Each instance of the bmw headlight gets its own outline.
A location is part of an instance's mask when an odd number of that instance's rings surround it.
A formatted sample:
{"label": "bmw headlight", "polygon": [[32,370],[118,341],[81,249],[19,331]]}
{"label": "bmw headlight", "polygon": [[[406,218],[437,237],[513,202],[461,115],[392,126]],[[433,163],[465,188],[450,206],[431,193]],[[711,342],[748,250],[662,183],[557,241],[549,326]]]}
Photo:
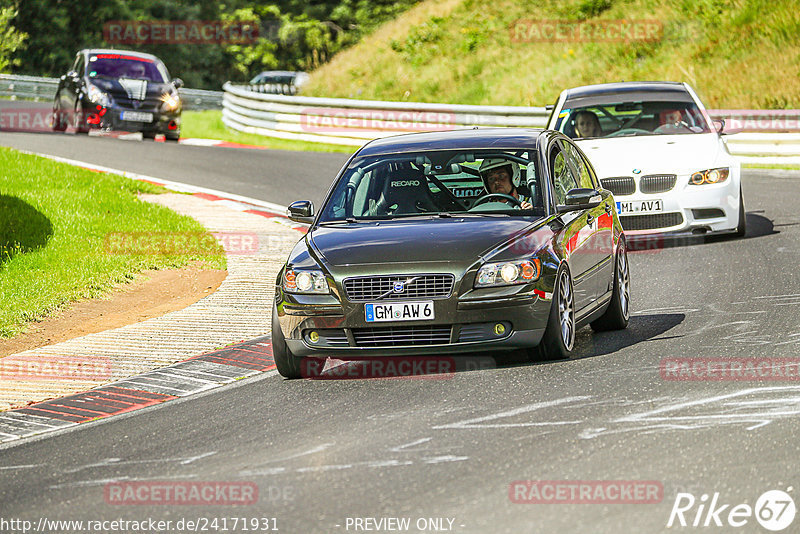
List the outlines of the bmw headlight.
{"label": "bmw headlight", "polygon": [[285,269],[283,277],[283,290],[289,293],[310,294],[327,294],[330,292],[325,275],[322,271],[316,270],[301,270]]}
{"label": "bmw headlight", "polygon": [[99,104],[104,107],[109,107],[111,102],[109,95],[94,85],[88,83],[87,88],[87,95],[90,101],[94,103]]}
{"label": "bmw headlight", "polygon": [[533,259],[531,260],[519,260],[496,263],[487,263],[480,268],[477,275],[475,283],[476,288],[522,284],[535,281],[541,276],[541,263],[539,259]]}
{"label": "bmw headlight", "polygon": [[690,178],[689,184],[694,185],[712,184],[724,182],[729,176],[729,168],[718,168],[714,169],[710,169],[693,173]]}
{"label": "bmw headlight", "polygon": [[178,108],[180,104],[180,100],[177,94],[170,93],[166,93],[161,96],[161,100],[165,109],[169,111],[174,110]]}

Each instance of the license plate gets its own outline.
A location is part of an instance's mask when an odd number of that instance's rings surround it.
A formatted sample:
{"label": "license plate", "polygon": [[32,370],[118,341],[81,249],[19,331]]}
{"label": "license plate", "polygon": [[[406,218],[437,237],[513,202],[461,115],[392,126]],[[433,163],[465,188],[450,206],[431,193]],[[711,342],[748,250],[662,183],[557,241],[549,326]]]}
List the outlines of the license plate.
{"label": "license plate", "polygon": [[121,119],[126,121],[139,122],[144,122],[149,123],[153,121],[153,115],[152,113],[132,111],[123,111],[121,114]]}
{"label": "license plate", "polygon": [[663,201],[659,199],[650,200],[616,202],[618,215],[633,214],[652,213],[663,212]]}
{"label": "license plate", "polygon": [[409,321],[430,320],[434,319],[434,310],[433,301],[425,301],[421,302],[404,302],[382,303],[369,303],[365,304],[365,316],[366,322]]}

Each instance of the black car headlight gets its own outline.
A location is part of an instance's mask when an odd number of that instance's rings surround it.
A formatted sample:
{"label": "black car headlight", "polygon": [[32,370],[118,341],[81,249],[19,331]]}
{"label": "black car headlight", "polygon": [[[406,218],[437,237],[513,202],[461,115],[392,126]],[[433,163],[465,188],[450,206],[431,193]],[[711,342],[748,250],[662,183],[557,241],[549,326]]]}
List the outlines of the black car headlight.
{"label": "black car headlight", "polygon": [[170,93],[164,93],[161,97],[162,104],[165,110],[170,111],[177,109],[180,105],[180,100],[178,95]]}
{"label": "black car headlight", "polygon": [[289,293],[304,294],[329,294],[330,292],[326,278],[323,272],[318,270],[300,270],[286,269],[284,272],[282,285],[284,290]]}
{"label": "black car headlight", "polygon": [[689,184],[694,185],[712,184],[719,183],[726,181],[729,176],[729,168],[715,168],[696,172],[692,174],[689,180]]}
{"label": "black car headlight", "polygon": [[111,103],[111,99],[108,94],[96,86],[88,83],[87,88],[87,95],[89,100],[93,103],[99,104],[104,107],[110,107]]}
{"label": "black car headlight", "polygon": [[510,285],[523,284],[535,281],[541,276],[541,261],[535,258],[530,260],[517,260],[505,262],[492,263],[488,263],[482,266],[478,271],[474,286],[478,288]]}

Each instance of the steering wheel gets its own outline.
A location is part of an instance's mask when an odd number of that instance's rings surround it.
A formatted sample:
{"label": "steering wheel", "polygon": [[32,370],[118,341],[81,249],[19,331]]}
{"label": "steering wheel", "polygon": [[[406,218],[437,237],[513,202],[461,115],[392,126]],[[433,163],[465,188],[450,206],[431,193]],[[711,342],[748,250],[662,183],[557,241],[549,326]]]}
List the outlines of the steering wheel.
{"label": "steering wheel", "polygon": [[690,126],[684,121],[680,121],[680,122],[672,124],[668,124],[662,125],[655,129],[653,133],[659,133],[682,132],[691,132],[692,130]]}
{"label": "steering wheel", "polygon": [[517,209],[521,209],[522,202],[518,199],[510,195],[504,194],[494,193],[482,197],[477,200],[473,205],[471,209],[473,209],[479,205],[494,199],[503,199],[512,201]]}
{"label": "steering wheel", "polygon": [[614,132],[610,133],[605,137],[614,137],[629,134],[636,134],[640,133],[647,134],[653,133],[647,130],[636,128],[624,128]]}

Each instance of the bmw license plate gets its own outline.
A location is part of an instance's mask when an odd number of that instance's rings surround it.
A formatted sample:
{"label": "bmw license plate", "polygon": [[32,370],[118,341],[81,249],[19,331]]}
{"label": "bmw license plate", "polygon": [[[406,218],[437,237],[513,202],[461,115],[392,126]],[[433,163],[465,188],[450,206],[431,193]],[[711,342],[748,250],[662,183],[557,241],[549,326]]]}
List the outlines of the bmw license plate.
{"label": "bmw license plate", "polygon": [[662,199],[652,199],[654,200],[631,201],[616,201],[617,211],[619,215],[634,214],[643,214],[663,212],[664,211]]}
{"label": "bmw license plate", "polygon": [[430,320],[434,319],[434,310],[433,301],[424,301],[420,302],[403,302],[381,303],[369,303],[365,304],[365,314],[366,322],[409,321]]}
{"label": "bmw license plate", "polygon": [[137,122],[142,122],[149,123],[153,121],[153,115],[152,113],[133,111],[123,111],[121,114],[121,119],[126,121]]}

